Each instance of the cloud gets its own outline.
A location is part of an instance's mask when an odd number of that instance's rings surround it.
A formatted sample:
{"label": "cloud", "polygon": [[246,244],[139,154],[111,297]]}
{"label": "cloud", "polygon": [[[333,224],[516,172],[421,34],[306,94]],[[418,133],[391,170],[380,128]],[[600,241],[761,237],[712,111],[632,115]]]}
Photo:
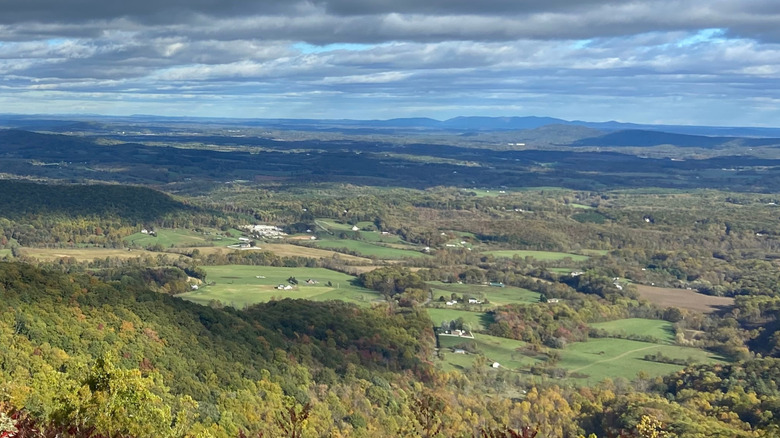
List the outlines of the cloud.
{"label": "cloud", "polygon": [[[47,98],[69,103],[71,108],[114,108],[121,113],[176,111],[216,116],[231,111],[253,116],[275,116],[282,111],[301,116],[345,117],[352,113],[362,118],[396,114],[439,116],[476,113],[558,115],[575,114],[574,119],[602,113],[605,118],[640,117],[655,121],[661,116],[701,123],[728,123],[723,107],[738,108],[741,117],[755,116],[751,124],[770,123],[780,115],[780,94],[774,84],[780,77],[780,3],[775,0],[550,0],[546,1],[510,0],[476,1],[470,0],[319,1],[178,0],[129,2],[28,0],[4,5],[0,20],[0,87],[4,111],[39,112],[69,106],[50,103]],[[653,118],[648,103],[659,105]]]}

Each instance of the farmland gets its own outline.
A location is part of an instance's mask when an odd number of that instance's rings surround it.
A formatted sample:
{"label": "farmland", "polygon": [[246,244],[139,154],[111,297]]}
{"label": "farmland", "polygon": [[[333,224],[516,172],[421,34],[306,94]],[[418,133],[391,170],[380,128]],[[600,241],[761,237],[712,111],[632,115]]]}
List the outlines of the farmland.
{"label": "farmland", "polygon": [[463,318],[464,322],[470,325],[473,330],[485,330],[488,322],[492,318],[484,312],[475,312],[460,310],[437,308],[428,308],[427,311],[434,325],[439,325],[444,321],[451,321]]}
{"label": "farmland", "polygon": [[700,349],[652,343],[621,339],[601,338],[571,344],[561,351],[561,359],[558,365],[568,371],[573,378],[594,383],[607,378],[623,377],[627,379],[634,379],[639,371],[643,371],[652,377],[668,374],[682,369],[683,365],[660,363],[644,360],[645,355],[659,353],[674,359],[692,359],[698,363],[713,363],[722,361],[719,357]]}
{"label": "farmland", "polygon": [[411,257],[427,257],[421,251],[412,249],[408,250],[377,245],[368,242],[346,239],[324,239],[315,241],[315,245],[320,248],[353,251],[365,257],[374,257],[381,259],[396,260]]}
{"label": "farmland", "polygon": [[[279,267],[223,265],[205,267],[208,284],[197,290],[179,295],[179,297],[202,304],[207,304],[213,300],[218,300],[226,305],[239,308],[277,298],[300,298],[320,301],[327,300],[339,300],[361,304],[365,304],[381,299],[375,292],[353,285],[354,277],[322,268],[289,268]],[[295,277],[299,284],[290,290],[279,290],[274,288],[280,284],[287,285],[289,277]],[[317,284],[305,284],[306,279],[316,280]]]}
{"label": "farmland", "polygon": [[526,289],[511,286],[499,287],[493,287],[486,285],[479,285],[451,283],[435,282],[427,282],[433,289],[434,302],[439,296],[443,296],[448,299],[452,293],[482,300],[487,299],[491,306],[499,306],[509,304],[533,303],[539,301],[540,294]]}
{"label": "farmland", "polygon": [[[722,358],[700,349],[620,339],[603,338],[570,344],[562,350],[558,350],[561,359],[555,366],[564,369],[574,381],[594,383],[609,378],[621,377],[631,380],[641,371],[652,377],[666,375],[682,369],[682,365],[655,362],[644,359],[646,355],[659,353],[666,357],[678,360],[692,360],[698,363],[714,363],[723,362]],[[479,354],[488,360],[479,364],[486,367],[493,362],[499,362],[502,368],[522,372],[528,372],[531,366],[539,362],[538,358],[529,356],[518,349],[526,345],[524,342],[477,333],[474,340],[468,338],[449,336],[439,336],[443,359],[439,364],[444,370],[472,368]],[[469,344],[473,345],[471,351],[477,351],[478,355],[451,352],[454,347],[463,348]]]}
{"label": "farmland", "polygon": [[636,285],[637,291],[641,297],[653,303],[663,307],[676,307],[706,313],[715,312],[723,308],[733,306],[734,302],[734,298],[724,297],[719,297],[706,295],[690,290],[675,288],[665,288],[643,285]]}
{"label": "farmland", "polygon": [[208,245],[226,246],[238,243],[237,237],[229,237],[213,232],[197,232],[193,230],[179,228],[174,229],[159,229],[155,231],[156,235],[145,234],[139,232],[126,237],[124,240],[126,244],[144,247],[159,245],[164,248],[177,247],[210,246]]}
{"label": "farmland", "polygon": [[489,366],[494,362],[498,362],[502,368],[517,371],[526,369],[538,361],[523,354],[517,350],[527,344],[523,342],[489,335],[477,334],[475,339],[450,336],[439,336],[442,360],[436,362],[441,368],[448,371],[455,369],[462,370],[472,368],[479,355],[455,353],[451,350],[464,344],[472,344],[478,353],[487,359],[482,366]]}
{"label": "farmland", "polygon": [[674,329],[672,324],[666,321],[636,318],[630,318],[613,321],[589,324],[593,328],[603,330],[611,334],[617,335],[622,337],[627,336],[648,336],[656,339],[662,343],[672,343],[674,340]]}
{"label": "farmland", "polygon": [[126,249],[117,249],[90,247],[84,248],[33,248],[21,247],[20,251],[22,255],[43,261],[49,261],[58,260],[64,258],[72,258],[79,261],[90,261],[96,259],[102,259],[109,257],[123,259],[128,259],[149,256],[154,256],[160,253],[140,249],[129,251]]}

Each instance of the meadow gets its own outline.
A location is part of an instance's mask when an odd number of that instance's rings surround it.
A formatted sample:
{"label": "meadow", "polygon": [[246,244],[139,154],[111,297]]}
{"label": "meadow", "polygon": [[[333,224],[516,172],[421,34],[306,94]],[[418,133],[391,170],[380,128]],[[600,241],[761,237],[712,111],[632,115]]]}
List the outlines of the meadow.
{"label": "meadow", "polygon": [[[481,354],[486,360],[482,366],[490,367],[493,362],[498,362],[501,368],[516,371],[529,368],[539,360],[526,356],[517,350],[527,345],[524,342],[510,339],[481,334],[476,334],[474,339],[450,336],[439,336],[440,354],[443,358],[437,361],[438,365],[445,371],[456,370],[463,371],[472,367]],[[455,353],[451,350],[465,343],[472,343],[480,354],[470,354]]]}
{"label": "meadow", "polygon": [[667,321],[636,318],[624,319],[606,322],[588,324],[593,328],[604,330],[608,333],[623,336],[649,336],[656,339],[661,343],[672,344],[675,339],[673,324]]}
{"label": "meadow", "polygon": [[[226,246],[239,243],[237,237],[227,237],[216,231],[207,233],[194,231],[189,229],[177,228],[175,229],[156,229],[156,236],[140,233],[136,233],[126,237],[123,239],[126,244],[144,247],[153,246],[159,244],[164,248],[177,247],[210,246],[208,245]],[[233,230],[231,234],[239,237],[238,230]]]}
{"label": "meadow", "polygon": [[345,248],[349,251],[353,251],[365,257],[375,257],[380,259],[395,260],[411,257],[426,257],[427,255],[417,250],[408,250],[377,245],[367,242],[355,240],[343,239],[336,239],[325,238],[313,242],[318,247],[328,249],[335,249],[337,250]]}
{"label": "meadow", "polygon": [[463,310],[458,310],[446,308],[427,308],[426,310],[435,326],[440,326],[443,321],[452,321],[461,318],[471,326],[472,330],[485,330],[491,319],[489,315],[483,312],[475,312]]}
{"label": "meadow", "polygon": [[84,248],[35,248],[21,247],[20,251],[22,255],[35,259],[43,261],[52,261],[64,258],[72,258],[78,261],[90,261],[96,259],[104,259],[107,257],[113,257],[123,259],[128,259],[149,256],[155,256],[161,253],[138,249],[133,250],[90,247]]}
{"label": "meadow", "polygon": [[[202,304],[208,304],[213,300],[218,300],[226,305],[241,309],[249,305],[274,299],[293,298],[309,299],[317,301],[338,300],[366,305],[374,301],[382,299],[376,292],[353,285],[354,277],[338,272],[322,268],[294,268],[259,266],[228,265],[202,267],[207,273],[206,282],[211,285],[203,285],[197,290],[178,295],[179,297]],[[289,277],[295,277],[299,283],[290,290],[276,290],[277,285],[287,285]],[[316,280],[317,284],[306,284],[307,279]]]}
{"label": "meadow", "polygon": [[[432,287],[434,301],[438,300],[439,296],[443,296],[448,300],[452,293],[489,301],[489,306],[499,306],[509,304],[514,304],[533,303],[539,301],[540,294],[526,289],[512,286],[496,287],[485,285],[446,283],[436,281],[427,282]],[[479,305],[458,304],[462,306],[474,307]]]}
{"label": "meadow", "polygon": [[601,338],[571,344],[560,351],[561,359],[557,366],[566,369],[570,374],[571,379],[585,380],[589,383],[595,383],[607,378],[623,377],[630,380],[635,378],[641,370],[651,377],[666,375],[680,370],[685,367],[680,365],[661,363],[644,360],[644,355],[660,353],[674,359],[692,359],[698,363],[709,363],[722,362],[722,358],[703,350],[694,348],[621,339],[607,338]]}
{"label": "meadow", "polygon": [[[672,345],[671,325],[667,322],[642,319],[626,319],[611,322],[590,325],[615,333],[649,335],[660,339],[659,343],[610,338],[598,338],[570,344],[558,351],[561,360],[553,366],[566,370],[574,381],[592,384],[608,378],[622,377],[630,380],[636,378],[639,372],[644,372],[651,378],[679,371],[684,366],[644,360],[645,355],[659,353],[675,360],[690,360],[700,363],[723,363],[723,358],[701,349]],[[439,335],[441,352],[440,367],[445,370],[457,369],[462,371],[472,367],[480,354],[488,360],[478,365],[488,367],[494,362],[499,362],[502,368],[527,373],[531,366],[541,361],[518,350],[527,344],[520,341],[476,333],[474,339]],[[439,325],[442,320],[451,320],[462,317],[476,328],[484,327],[483,313],[443,309],[427,309],[435,325]],[[452,352],[453,348],[462,348],[469,343],[478,354]]]}

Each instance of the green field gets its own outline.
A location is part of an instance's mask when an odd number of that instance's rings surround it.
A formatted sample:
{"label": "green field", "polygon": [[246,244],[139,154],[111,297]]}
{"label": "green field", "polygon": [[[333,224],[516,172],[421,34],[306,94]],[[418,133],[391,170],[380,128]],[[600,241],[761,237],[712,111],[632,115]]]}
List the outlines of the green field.
{"label": "green field", "polygon": [[629,379],[635,378],[640,370],[653,377],[669,374],[685,368],[679,365],[652,362],[642,359],[648,354],[661,353],[671,358],[682,359],[692,358],[700,363],[712,363],[722,361],[717,356],[700,349],[619,339],[602,338],[589,340],[585,342],[572,343],[561,351],[561,359],[558,365],[572,373],[584,375],[576,379],[594,383],[607,378],[623,377]]}
{"label": "green field", "polygon": [[478,197],[491,197],[504,196],[510,193],[509,191],[504,189],[463,189],[464,192],[469,192],[473,193]]}
{"label": "green field", "polygon": [[475,339],[447,336],[439,336],[440,350],[443,360],[436,360],[440,367],[446,371],[467,369],[472,367],[479,355],[471,354],[460,354],[452,352],[452,348],[465,342],[475,344],[477,351],[487,359],[486,367],[490,367],[493,362],[498,362],[502,369],[517,371],[528,368],[538,361],[517,351],[517,349],[522,347],[526,344],[521,341],[481,334],[476,334]]}
{"label": "green field", "polygon": [[[215,285],[201,287],[199,290],[178,295],[179,297],[202,304],[206,304],[215,299],[226,305],[239,308],[256,303],[269,301],[273,298],[301,298],[319,301],[330,300],[338,300],[362,304],[382,299],[376,292],[352,285],[354,277],[338,272],[322,268],[292,268],[257,266],[222,265],[203,267],[207,273],[206,281]],[[295,277],[300,283],[292,290],[278,290],[274,288],[280,284],[287,284],[288,277]],[[309,285],[304,282],[308,279],[317,280],[317,284]],[[329,280],[333,286],[326,286]]]}
{"label": "green field", "polygon": [[400,259],[408,257],[425,257],[426,255],[419,251],[385,247],[367,242],[354,240],[342,239],[323,239],[314,241],[317,247],[328,249],[339,249],[346,248],[347,250],[356,252],[364,256],[368,257],[372,256],[381,259]]}
{"label": "green field", "polygon": [[9,257],[12,255],[11,250],[6,248],[7,249],[0,249],[0,258],[8,256]]}
{"label": "green field", "polygon": [[439,326],[444,321],[451,321],[461,318],[472,327],[472,330],[485,330],[488,323],[491,318],[485,312],[475,312],[445,308],[428,308],[427,311],[434,325]]}
{"label": "green field", "polygon": [[670,344],[674,342],[675,338],[673,324],[667,321],[636,318],[630,318],[613,321],[589,324],[593,328],[601,329],[614,334],[620,335],[651,336],[659,340],[660,342]]}
{"label": "green field", "polygon": [[394,234],[390,234],[384,235],[379,232],[372,232],[360,231],[359,234],[359,239],[371,242],[375,242],[395,244],[403,244],[404,242],[399,236]]}
{"label": "green field", "polygon": [[215,232],[208,234],[187,229],[157,229],[157,237],[141,233],[136,233],[129,236],[124,239],[126,243],[131,245],[135,244],[141,247],[148,247],[158,244],[165,248],[174,247],[186,247],[215,245],[220,246],[226,246],[238,243],[238,236],[231,238],[219,235]]}
{"label": "green field", "polygon": [[576,269],[568,268],[548,268],[549,271],[554,273],[561,274],[569,274],[573,271],[577,270]]}
{"label": "green field", "polygon": [[[315,220],[315,224],[330,231],[352,231],[353,225],[348,223],[342,222],[335,221],[337,220],[320,218]],[[362,221],[355,224],[360,230],[366,228],[377,229],[373,222],[367,221]]]}
{"label": "green field", "polygon": [[[487,299],[491,306],[499,306],[509,304],[513,304],[534,303],[539,301],[540,294],[526,289],[511,286],[499,287],[493,287],[485,285],[462,284],[454,283],[446,283],[434,281],[428,283],[433,289],[433,297],[435,302],[441,294],[448,300],[453,292],[459,295],[464,295],[468,297],[473,297],[482,300]],[[477,305],[459,304],[458,306],[476,307]]]}
{"label": "green field", "polygon": [[588,256],[560,252],[548,251],[522,250],[495,250],[493,251],[485,251],[484,254],[488,254],[497,257],[501,257],[512,258],[516,256],[521,258],[530,257],[540,261],[553,261],[562,260],[569,258],[573,261],[584,261],[588,259]]}

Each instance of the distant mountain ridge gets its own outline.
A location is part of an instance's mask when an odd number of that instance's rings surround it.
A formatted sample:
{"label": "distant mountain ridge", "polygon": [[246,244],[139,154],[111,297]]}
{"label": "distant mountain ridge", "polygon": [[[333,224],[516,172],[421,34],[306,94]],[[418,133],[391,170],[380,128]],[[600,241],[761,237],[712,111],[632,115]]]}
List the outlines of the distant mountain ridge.
{"label": "distant mountain ridge", "polygon": [[649,147],[663,145],[673,145],[679,147],[691,147],[712,148],[730,145],[748,147],[754,147],[780,145],[780,138],[747,138],[692,135],[666,132],[632,129],[634,130],[624,130],[603,135],[580,139],[570,144],[574,146],[591,146],[614,147],[621,146],[632,147]]}
{"label": "distant mountain ridge", "polygon": [[564,125],[585,127],[606,132],[627,130],[660,131],[674,134],[728,137],[780,137],[780,127],[730,127],[626,123],[617,121],[595,122],[533,116],[501,117],[473,116],[460,116],[441,121],[435,119],[422,117],[414,118],[397,118],[382,120],[322,119],[299,119],[271,118],[249,119],[137,115],[129,116],[67,115],[58,116],[48,115],[32,115],[0,114],[0,127],[61,132],[77,131],[90,127],[92,123],[112,123],[147,124],[156,122],[182,125],[208,123],[226,126],[251,126],[285,130],[342,131],[348,132],[358,130],[362,133],[381,133],[395,130],[473,132],[509,131],[534,129],[550,125]]}

